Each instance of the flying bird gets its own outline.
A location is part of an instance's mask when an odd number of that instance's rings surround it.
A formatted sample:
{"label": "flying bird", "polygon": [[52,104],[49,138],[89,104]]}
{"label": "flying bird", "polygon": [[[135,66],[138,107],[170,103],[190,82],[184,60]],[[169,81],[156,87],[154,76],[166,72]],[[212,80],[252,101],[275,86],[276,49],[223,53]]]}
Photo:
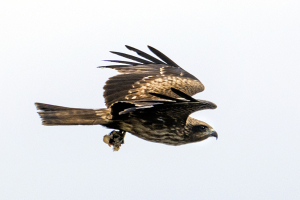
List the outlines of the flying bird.
{"label": "flying bird", "polygon": [[107,108],[97,109],[92,109],[72,108],[40,103],[35,103],[42,121],[43,125],[101,125],[110,129],[115,129],[109,134],[104,136],[104,142],[118,150],[123,143],[126,132],[130,133],[145,140],[170,145],[180,145],[202,141],[210,137],[218,137],[217,133],[209,124],[191,117],[189,115],[197,111],[207,109],[214,109],[217,107],[214,103],[203,100],[196,100],[192,96],[204,90],[204,85],[194,76],[183,69],[165,55],[153,47],[148,46],[151,52],[155,54],[158,58],[152,56],[135,48],[126,45],[127,49],[136,52],[140,57],[133,56],[128,54],[112,51],[112,53],[130,60],[131,61],[113,60],[105,60],[115,64],[107,66],[102,66],[99,68],[108,68],[117,70],[120,74],[109,78],[104,87],[104,97]]}

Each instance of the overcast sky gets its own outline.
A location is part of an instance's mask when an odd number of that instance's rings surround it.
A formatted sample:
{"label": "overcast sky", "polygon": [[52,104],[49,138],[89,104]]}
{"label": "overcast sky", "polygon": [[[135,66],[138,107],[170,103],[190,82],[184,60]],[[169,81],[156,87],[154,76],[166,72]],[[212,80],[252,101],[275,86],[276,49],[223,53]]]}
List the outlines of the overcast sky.
{"label": "overcast sky", "polygon": [[[300,146],[300,90],[300,2],[296,0],[262,0],[240,1],[236,0],[158,1],[113,0],[81,1],[2,1],[0,8],[0,61],[1,65],[0,78],[0,199],[167,199],[300,199]],[[151,45],[167,55],[183,68],[197,77],[205,86],[205,91],[194,97],[211,101],[218,105],[218,109],[196,112],[192,116],[213,126],[219,135],[219,139],[210,138],[203,142],[176,147],[147,142],[128,133],[119,152],[114,152],[101,139],[111,131],[99,126],[80,126],[50,127],[42,126],[33,102],[40,102],[72,107],[91,108],[104,108],[103,87],[106,80],[117,73],[113,70],[95,68],[106,63],[101,60],[120,58],[108,52],[112,50],[130,53],[123,45],[129,45],[149,53],[146,45]]]}

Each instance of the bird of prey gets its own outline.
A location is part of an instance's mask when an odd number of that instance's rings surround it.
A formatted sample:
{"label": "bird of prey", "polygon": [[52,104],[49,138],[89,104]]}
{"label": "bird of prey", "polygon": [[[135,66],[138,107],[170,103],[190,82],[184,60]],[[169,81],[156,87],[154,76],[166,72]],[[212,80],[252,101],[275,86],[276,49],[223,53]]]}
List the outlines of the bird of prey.
{"label": "bird of prey", "polygon": [[202,141],[210,137],[218,137],[217,133],[211,126],[204,122],[188,116],[196,111],[207,109],[214,109],[217,107],[214,103],[203,100],[196,100],[191,96],[204,90],[204,85],[194,76],[183,69],[165,55],[153,47],[148,46],[151,52],[155,54],[157,58],[135,48],[126,45],[127,49],[136,52],[140,57],[138,57],[123,53],[111,51],[112,53],[130,60],[131,61],[111,60],[105,60],[116,64],[105,66],[99,68],[108,68],[117,70],[120,74],[109,78],[104,87],[104,97],[107,108],[97,109],[92,109],[72,108],[40,103],[35,103],[42,121],[43,125],[100,125],[114,130],[109,134],[104,136],[104,142],[114,147],[117,151],[124,142],[125,133],[128,132],[138,137],[148,141],[172,145],[180,145]]}

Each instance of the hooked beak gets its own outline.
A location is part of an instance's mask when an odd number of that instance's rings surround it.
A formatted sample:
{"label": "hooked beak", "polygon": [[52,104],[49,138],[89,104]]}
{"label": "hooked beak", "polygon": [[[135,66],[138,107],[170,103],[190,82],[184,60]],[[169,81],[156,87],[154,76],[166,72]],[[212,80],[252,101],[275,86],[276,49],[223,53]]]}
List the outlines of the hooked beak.
{"label": "hooked beak", "polygon": [[216,131],[214,131],[211,133],[211,137],[216,137],[216,139],[218,139],[218,135]]}

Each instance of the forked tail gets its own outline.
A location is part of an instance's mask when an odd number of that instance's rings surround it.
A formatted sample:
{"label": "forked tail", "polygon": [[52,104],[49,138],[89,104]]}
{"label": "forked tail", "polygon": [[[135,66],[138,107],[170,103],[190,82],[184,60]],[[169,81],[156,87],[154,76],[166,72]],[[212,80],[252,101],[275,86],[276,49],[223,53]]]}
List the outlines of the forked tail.
{"label": "forked tail", "polygon": [[109,119],[110,113],[108,109],[88,109],[72,108],[59,106],[40,103],[35,103],[36,106],[38,110],[41,110],[38,113],[42,119],[42,124],[45,125],[94,125],[98,124],[103,125],[108,124],[110,120]]}

